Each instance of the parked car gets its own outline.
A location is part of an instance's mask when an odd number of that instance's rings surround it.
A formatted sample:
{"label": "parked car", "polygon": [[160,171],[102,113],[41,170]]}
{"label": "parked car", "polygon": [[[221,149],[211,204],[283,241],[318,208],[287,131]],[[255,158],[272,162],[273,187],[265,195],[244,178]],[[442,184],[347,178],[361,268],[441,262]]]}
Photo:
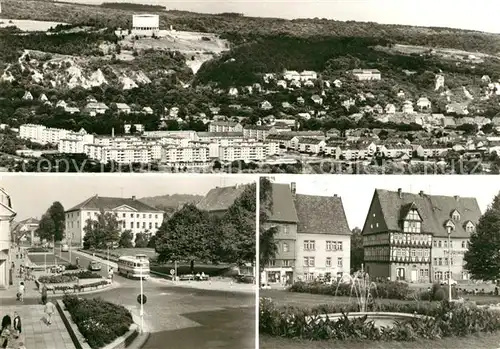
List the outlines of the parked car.
{"label": "parked car", "polygon": [[61,250],[63,252],[68,252],[69,250],[69,246],[67,244],[63,244],[65,245],[62,245]]}
{"label": "parked car", "polygon": [[101,271],[102,267],[100,263],[95,261],[93,261],[89,263],[89,268],[87,268],[91,271]]}

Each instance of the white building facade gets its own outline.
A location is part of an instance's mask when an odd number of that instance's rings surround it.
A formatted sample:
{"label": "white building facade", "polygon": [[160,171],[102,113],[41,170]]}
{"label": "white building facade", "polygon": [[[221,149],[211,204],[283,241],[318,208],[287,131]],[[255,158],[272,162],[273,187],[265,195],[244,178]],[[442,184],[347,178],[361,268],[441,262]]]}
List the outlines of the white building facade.
{"label": "white building facade", "polygon": [[11,263],[11,257],[10,253],[11,243],[11,223],[17,213],[13,210],[10,197],[4,189],[0,188],[0,289],[5,289],[9,287],[10,279],[9,271]]}

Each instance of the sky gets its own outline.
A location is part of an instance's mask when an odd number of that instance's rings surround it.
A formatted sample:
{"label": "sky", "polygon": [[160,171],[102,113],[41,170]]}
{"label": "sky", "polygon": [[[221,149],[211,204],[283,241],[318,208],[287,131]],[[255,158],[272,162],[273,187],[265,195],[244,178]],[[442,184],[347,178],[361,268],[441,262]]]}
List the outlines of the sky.
{"label": "sky", "polygon": [[357,227],[362,229],[368,212],[375,188],[396,191],[401,188],[403,192],[418,193],[422,190],[427,194],[436,195],[443,195],[467,197],[475,197],[482,213],[487,209],[488,205],[492,203],[494,196],[500,192],[500,181],[497,176],[476,175],[436,176],[428,175],[420,176],[416,175],[396,176],[388,175],[384,176],[370,175],[312,175],[306,176],[287,175],[273,178],[275,183],[296,183],[297,194],[329,196],[336,194],[341,197],[350,229]]}
{"label": "sky", "polygon": [[497,16],[500,3],[494,0],[302,0],[298,1],[290,0],[255,1],[241,0],[190,0],[176,1],[154,0],[64,0],[68,2],[99,4],[103,2],[128,2],[161,5],[170,10],[183,10],[196,12],[211,13],[233,12],[242,13],[248,16],[265,17],[275,17],[291,19],[298,18],[325,18],[345,21],[349,20],[362,21],[369,21],[390,24],[398,24],[460,28],[500,33],[500,23]]}
{"label": "sky", "polygon": [[68,174],[21,174],[17,173],[12,175],[6,174],[0,174],[0,187],[6,190],[11,198],[13,209],[17,212],[16,221],[32,217],[40,218],[54,201],[60,201],[64,208],[68,209],[95,195],[113,197],[129,197],[136,196],[137,198],[171,194],[184,194],[205,195],[212,188],[255,182],[255,177],[246,175],[220,176],[187,175],[141,174],[137,175],[131,174],[109,175],[81,174],[76,175]]}

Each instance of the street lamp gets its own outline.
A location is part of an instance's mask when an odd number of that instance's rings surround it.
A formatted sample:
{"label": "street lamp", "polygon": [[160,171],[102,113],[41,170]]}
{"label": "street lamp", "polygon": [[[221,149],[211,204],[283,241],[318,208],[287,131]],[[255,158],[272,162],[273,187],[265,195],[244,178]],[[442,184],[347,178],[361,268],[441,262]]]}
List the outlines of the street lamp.
{"label": "street lamp", "polygon": [[451,260],[452,256],[451,237],[452,226],[447,226],[448,242],[448,298],[450,302],[452,300],[451,271]]}
{"label": "street lamp", "polygon": [[143,280],[142,273],[143,265],[141,262],[140,267],[140,292],[141,296],[140,309],[141,327],[141,333],[145,332],[144,331],[144,326],[143,322],[144,314],[144,309],[143,305],[144,303],[143,296],[144,298],[143,291]]}

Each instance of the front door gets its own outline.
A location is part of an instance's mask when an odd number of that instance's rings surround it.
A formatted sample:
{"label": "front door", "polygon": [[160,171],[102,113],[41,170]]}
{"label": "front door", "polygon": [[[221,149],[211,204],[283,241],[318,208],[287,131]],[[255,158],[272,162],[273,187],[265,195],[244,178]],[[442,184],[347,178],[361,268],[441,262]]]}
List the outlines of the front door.
{"label": "front door", "polygon": [[416,270],[411,270],[411,282],[416,282],[418,278],[418,271]]}

